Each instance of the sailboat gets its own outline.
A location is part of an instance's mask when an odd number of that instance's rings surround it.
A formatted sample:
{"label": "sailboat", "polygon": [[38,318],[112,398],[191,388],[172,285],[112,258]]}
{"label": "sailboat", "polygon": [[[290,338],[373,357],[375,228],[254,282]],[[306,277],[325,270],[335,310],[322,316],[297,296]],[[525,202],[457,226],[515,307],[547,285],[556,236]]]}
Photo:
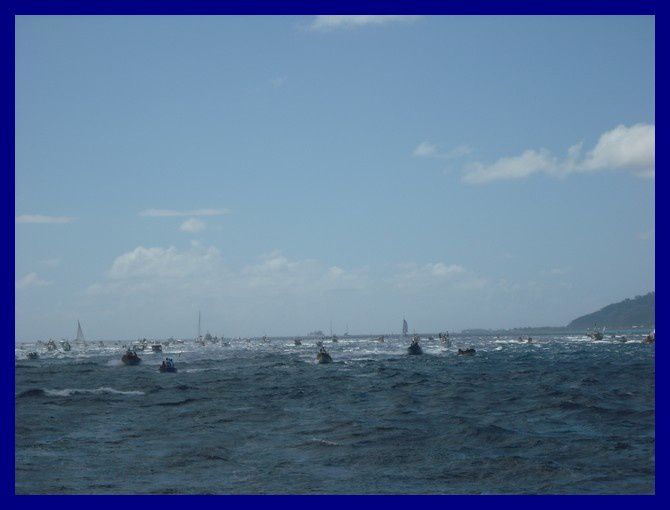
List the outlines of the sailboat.
{"label": "sailboat", "polygon": [[408,332],[408,324],[404,317],[403,318],[403,326],[402,333],[403,337],[407,336]]}
{"label": "sailboat", "polygon": [[198,315],[198,328],[196,342],[204,347],[205,343],[205,342],[202,336],[201,331],[201,313],[199,310]]}
{"label": "sailboat", "polygon": [[75,341],[78,343],[85,343],[85,339],[81,325],[79,319],[77,322],[77,328],[76,337]]}

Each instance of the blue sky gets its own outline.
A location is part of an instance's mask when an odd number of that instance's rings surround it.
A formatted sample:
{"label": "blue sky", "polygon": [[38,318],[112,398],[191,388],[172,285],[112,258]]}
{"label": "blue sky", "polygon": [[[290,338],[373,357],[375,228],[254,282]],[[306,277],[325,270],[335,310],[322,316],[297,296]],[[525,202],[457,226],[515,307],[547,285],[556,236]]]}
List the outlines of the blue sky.
{"label": "blue sky", "polygon": [[655,38],[653,17],[16,17],[16,338],[71,337],[80,318],[88,336],[103,339],[194,335],[197,311],[202,309],[204,329],[225,335],[298,334],[317,329],[365,332],[399,330],[403,313],[416,331],[560,324],[621,299],[654,290]]}

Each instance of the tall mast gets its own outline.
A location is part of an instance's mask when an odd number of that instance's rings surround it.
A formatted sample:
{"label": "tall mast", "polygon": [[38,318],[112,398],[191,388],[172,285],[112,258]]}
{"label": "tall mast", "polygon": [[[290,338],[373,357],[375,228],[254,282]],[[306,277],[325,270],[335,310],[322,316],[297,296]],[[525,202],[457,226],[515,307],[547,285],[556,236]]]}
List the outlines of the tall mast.
{"label": "tall mast", "polygon": [[198,319],[198,339],[202,338],[201,337],[201,313],[199,310]]}

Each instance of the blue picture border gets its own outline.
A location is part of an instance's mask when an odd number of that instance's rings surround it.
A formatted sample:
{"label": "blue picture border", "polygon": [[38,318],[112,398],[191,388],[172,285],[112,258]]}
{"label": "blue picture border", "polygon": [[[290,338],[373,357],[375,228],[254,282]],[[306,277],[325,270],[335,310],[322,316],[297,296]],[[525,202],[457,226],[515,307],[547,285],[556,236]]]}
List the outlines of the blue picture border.
{"label": "blue picture border", "polygon": [[[668,480],[668,440],[665,434],[668,423],[668,369],[656,370],[656,496],[308,496],[18,496],[14,495],[15,475],[14,428],[15,419],[14,338],[14,259],[15,255],[14,152],[14,73],[15,15],[208,14],[456,14],[633,15],[655,15],[658,53],[663,57],[665,44],[663,3],[652,0],[470,0],[441,1],[433,0],[325,0],[317,1],[295,0],[98,0],[15,0],[2,3],[0,30],[2,61],[1,145],[2,165],[0,172],[1,237],[6,242],[0,253],[3,264],[1,301],[2,355],[0,359],[0,386],[2,411],[0,421],[0,447],[2,475],[0,493],[5,505],[17,506],[82,507],[93,504],[105,507],[158,505],[173,508],[189,505],[242,507],[269,505],[290,508],[358,506],[393,507],[416,505],[436,508],[453,505],[519,508],[572,506],[641,507],[667,506]],[[667,359],[668,342],[663,333],[668,330],[663,312],[665,300],[662,289],[657,295],[657,328],[661,335],[655,351],[660,359]],[[658,152],[656,191],[665,189],[664,152]],[[664,110],[664,68],[661,64],[656,79],[661,85],[655,108]],[[656,226],[656,241],[663,253],[663,222]],[[662,282],[667,274],[662,259],[656,270],[656,279]],[[664,201],[656,203],[656,215],[662,219],[666,212]]]}

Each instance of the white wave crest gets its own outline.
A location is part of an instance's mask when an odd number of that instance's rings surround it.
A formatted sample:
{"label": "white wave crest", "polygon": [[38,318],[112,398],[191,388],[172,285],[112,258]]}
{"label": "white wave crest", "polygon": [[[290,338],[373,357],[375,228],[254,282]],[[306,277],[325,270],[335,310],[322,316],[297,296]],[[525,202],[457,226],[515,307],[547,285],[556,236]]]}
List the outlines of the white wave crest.
{"label": "white wave crest", "polygon": [[145,393],[141,391],[125,391],[119,390],[109,387],[99,387],[101,388],[89,389],[79,389],[79,388],[55,390],[45,390],[45,396],[66,397],[79,394],[93,394],[97,395],[106,394],[124,395],[131,396],[143,396]]}

